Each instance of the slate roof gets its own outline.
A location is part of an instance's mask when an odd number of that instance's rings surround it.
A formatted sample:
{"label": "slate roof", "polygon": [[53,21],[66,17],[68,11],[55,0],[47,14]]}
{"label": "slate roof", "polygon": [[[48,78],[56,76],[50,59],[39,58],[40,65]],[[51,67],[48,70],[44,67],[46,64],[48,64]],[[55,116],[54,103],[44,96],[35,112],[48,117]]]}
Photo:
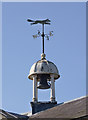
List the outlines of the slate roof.
{"label": "slate roof", "polygon": [[[88,96],[84,96],[86,97],[83,97],[70,101],[54,107],[41,112],[35,114],[31,116],[30,115],[30,120],[34,119],[32,118],[37,118],[34,120],[43,120],[45,119],[41,119],[44,118],[46,119],[44,120],[50,120],[46,118],[53,118],[54,118],[54,119],[55,120],[55,117],[56,118],[59,118],[57,119],[56,120],[57,120],[60,119],[58,120],[62,120],[67,118],[67,119],[71,120],[74,119],[72,120],[80,118],[81,120],[83,117],[83,120],[87,120],[88,120]],[[49,119],[51,120],[53,119],[51,119]],[[84,118],[85,117],[85,119]]]}
{"label": "slate roof", "polygon": [[82,97],[68,102],[66,102],[62,104],[60,104],[54,107],[41,112],[35,114],[28,117],[27,115],[29,114],[27,113],[24,115],[22,115],[14,113],[8,112],[5,111],[0,109],[0,120],[17,120],[15,119],[20,120],[33,120],[31,119],[36,120],[88,120],[88,96],[84,96],[86,97]]}
{"label": "slate roof", "polygon": [[14,113],[8,112],[5,111],[0,109],[0,120],[28,120],[30,118],[27,116]]}

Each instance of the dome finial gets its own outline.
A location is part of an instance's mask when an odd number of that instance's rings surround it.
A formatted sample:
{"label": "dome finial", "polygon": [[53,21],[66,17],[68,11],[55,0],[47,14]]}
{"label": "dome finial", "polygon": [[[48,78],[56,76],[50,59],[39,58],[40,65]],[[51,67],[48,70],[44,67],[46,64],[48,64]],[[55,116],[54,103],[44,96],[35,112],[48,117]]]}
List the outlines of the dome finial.
{"label": "dome finial", "polygon": [[46,59],[45,57],[47,56],[43,53],[41,55],[41,60]]}

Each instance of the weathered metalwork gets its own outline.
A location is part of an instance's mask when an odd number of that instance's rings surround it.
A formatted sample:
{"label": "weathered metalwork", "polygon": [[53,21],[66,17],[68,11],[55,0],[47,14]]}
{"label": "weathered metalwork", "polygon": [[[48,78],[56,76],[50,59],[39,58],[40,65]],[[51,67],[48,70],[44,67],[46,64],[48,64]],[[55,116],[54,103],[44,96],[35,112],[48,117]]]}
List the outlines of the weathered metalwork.
{"label": "weathered metalwork", "polygon": [[38,33],[34,35],[33,34],[33,38],[36,38],[41,36],[42,38],[42,52],[44,55],[44,37],[48,39],[46,40],[49,40],[49,37],[52,36],[53,36],[53,31],[50,31],[49,34],[44,34],[44,24],[46,24],[50,25],[50,21],[51,22],[49,19],[43,20],[36,20],[36,21],[29,19],[27,19],[28,22],[32,22],[31,25],[37,24],[39,24],[37,23],[42,24],[42,34],[38,29]]}
{"label": "weathered metalwork", "polygon": [[[41,60],[40,60],[33,64],[30,70],[30,72],[28,76],[29,79],[33,80],[33,75],[44,74],[49,74],[47,75],[53,74],[54,75],[54,79],[58,79],[60,77],[59,72],[55,64],[45,59]],[[38,80],[39,82],[39,79]]]}
{"label": "weathered metalwork", "polygon": [[51,21],[49,19],[43,20],[34,20],[36,21],[29,19],[27,19],[28,22],[32,22],[31,25],[38,24],[38,23],[41,24],[49,24],[49,26]]}
{"label": "weathered metalwork", "polygon": [[40,74],[37,76],[40,82],[39,83],[37,87],[37,88],[42,89],[49,89],[50,87],[50,83],[46,82],[48,81],[49,78],[50,80],[50,75],[48,74]]}

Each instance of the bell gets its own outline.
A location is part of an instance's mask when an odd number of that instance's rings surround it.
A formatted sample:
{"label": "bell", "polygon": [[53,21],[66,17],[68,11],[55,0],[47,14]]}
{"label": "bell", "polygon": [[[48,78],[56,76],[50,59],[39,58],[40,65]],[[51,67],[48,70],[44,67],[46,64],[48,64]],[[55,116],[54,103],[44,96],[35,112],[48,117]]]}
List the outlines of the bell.
{"label": "bell", "polygon": [[46,89],[50,88],[50,86],[47,82],[47,79],[49,79],[50,75],[46,74],[42,74],[38,76],[38,77],[40,81],[39,86],[38,84],[37,88],[42,89]]}

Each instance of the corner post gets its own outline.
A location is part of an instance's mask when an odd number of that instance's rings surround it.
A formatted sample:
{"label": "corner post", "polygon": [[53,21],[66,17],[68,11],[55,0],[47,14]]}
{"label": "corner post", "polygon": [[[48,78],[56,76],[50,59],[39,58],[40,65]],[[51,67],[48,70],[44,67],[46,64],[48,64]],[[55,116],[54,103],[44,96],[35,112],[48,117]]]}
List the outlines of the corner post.
{"label": "corner post", "polygon": [[37,94],[37,75],[34,75],[33,78],[33,102],[37,102],[38,99]]}
{"label": "corner post", "polygon": [[51,79],[51,99],[50,97],[51,102],[55,102],[55,85],[54,78],[54,74],[52,74],[50,75]]}

